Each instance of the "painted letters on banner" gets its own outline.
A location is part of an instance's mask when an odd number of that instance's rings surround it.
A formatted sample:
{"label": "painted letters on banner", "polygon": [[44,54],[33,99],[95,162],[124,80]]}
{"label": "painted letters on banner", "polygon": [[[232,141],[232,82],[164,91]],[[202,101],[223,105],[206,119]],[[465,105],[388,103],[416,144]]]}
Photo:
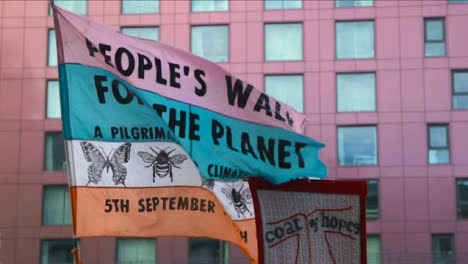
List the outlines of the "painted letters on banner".
{"label": "painted letters on banner", "polygon": [[259,263],[278,264],[288,263],[347,264],[366,264],[366,239],[365,214],[366,182],[336,181],[299,180],[281,185],[272,185],[261,180],[253,178],[249,180],[256,212],[257,235],[259,251]]}

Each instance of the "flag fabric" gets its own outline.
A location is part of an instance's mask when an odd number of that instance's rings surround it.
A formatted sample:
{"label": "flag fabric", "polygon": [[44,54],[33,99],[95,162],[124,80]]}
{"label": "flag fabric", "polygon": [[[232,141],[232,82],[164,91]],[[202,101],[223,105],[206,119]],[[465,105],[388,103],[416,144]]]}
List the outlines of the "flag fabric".
{"label": "flag fabric", "polygon": [[58,52],[63,131],[66,142],[74,233],[79,238],[102,236],[136,237],[178,236],[215,238],[238,244],[247,257],[254,263],[257,257],[254,213],[249,185],[241,179],[249,175],[259,176],[275,183],[279,183],[303,176],[322,178],[327,174],[326,168],[318,157],[318,151],[324,145],[300,134],[304,116],[231,75],[217,65],[183,51],[153,41],[138,39],[115,32],[104,26],[54,6],[56,35]]}
{"label": "flag fabric", "polygon": [[249,179],[256,215],[257,237],[259,253],[259,263],[278,264],[286,263],[349,264],[366,264],[366,220],[365,215],[367,186],[365,181],[348,181],[312,180],[302,179],[279,185],[272,185],[258,178]]}

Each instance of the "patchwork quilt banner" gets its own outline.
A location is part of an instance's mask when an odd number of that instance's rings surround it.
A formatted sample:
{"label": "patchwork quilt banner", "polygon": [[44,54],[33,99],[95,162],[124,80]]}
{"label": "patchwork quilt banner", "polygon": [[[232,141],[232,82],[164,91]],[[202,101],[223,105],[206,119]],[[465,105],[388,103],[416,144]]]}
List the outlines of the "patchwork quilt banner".
{"label": "patchwork quilt banner", "polygon": [[256,215],[257,237],[259,252],[259,263],[277,264],[290,263],[339,264],[366,264],[366,227],[365,208],[367,188],[366,182],[349,181],[307,180],[298,180],[280,185],[273,185],[256,178],[249,179]]}
{"label": "patchwork quilt banner", "polygon": [[135,237],[179,236],[216,238],[238,244],[243,252],[255,263],[257,254],[253,205],[248,183],[241,180],[248,175],[256,175],[276,184],[306,175],[318,178],[326,178],[327,170],[317,155],[323,144],[301,134],[305,116],[230,74],[217,65],[194,55],[154,41],[135,38],[115,32],[107,27],[54,6],[56,35],[58,52],[63,131],[66,141],[74,230],[74,234],[80,238],[102,236]]}

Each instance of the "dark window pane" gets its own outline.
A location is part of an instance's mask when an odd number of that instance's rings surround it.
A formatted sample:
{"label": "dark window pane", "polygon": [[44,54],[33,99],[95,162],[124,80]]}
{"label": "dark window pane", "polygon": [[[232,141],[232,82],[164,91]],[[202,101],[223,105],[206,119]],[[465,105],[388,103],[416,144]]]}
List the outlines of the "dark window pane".
{"label": "dark window pane", "polygon": [[357,126],[355,127],[338,127],[338,149],[339,165],[377,165],[377,143],[376,126]]}
{"label": "dark window pane", "polygon": [[43,212],[42,216],[44,225],[57,225],[72,224],[71,209],[69,192],[67,186],[45,186],[43,190]]}
{"label": "dark window pane", "polygon": [[468,219],[468,178],[466,179],[461,179],[457,180],[456,184],[457,210],[457,215],[459,219]]}
{"label": "dark window pane", "polygon": [[446,235],[432,235],[432,247],[433,263],[438,264],[455,264],[454,238],[450,233]]}
{"label": "dark window pane", "polygon": [[71,252],[70,252],[73,248],[73,244],[72,240],[67,240],[45,240],[41,241],[41,264],[73,264],[73,256]]}
{"label": "dark window pane", "polygon": [[378,188],[378,181],[376,180],[369,180],[367,181],[368,185],[367,204],[366,213],[366,217],[369,219],[375,219],[379,218],[379,209]]}
{"label": "dark window pane", "polygon": [[63,136],[61,132],[55,132],[51,133],[46,133],[45,140],[45,155],[44,166],[45,170],[49,171],[66,170],[66,161],[64,144],[64,140]]}
{"label": "dark window pane", "polygon": [[219,240],[200,238],[195,239],[189,239],[189,264],[220,264],[225,262],[224,260],[229,257],[227,249],[229,244]]}
{"label": "dark window pane", "polygon": [[380,242],[380,237],[377,235],[368,235],[366,240],[367,244],[367,263],[370,264],[380,264],[380,247],[381,249]]}

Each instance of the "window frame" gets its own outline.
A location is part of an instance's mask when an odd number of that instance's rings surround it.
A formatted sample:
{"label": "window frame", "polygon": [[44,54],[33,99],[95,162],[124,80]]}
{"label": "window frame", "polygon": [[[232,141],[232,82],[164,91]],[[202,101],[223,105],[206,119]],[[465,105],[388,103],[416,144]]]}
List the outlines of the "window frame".
{"label": "window frame", "polygon": [[[42,195],[41,214],[41,227],[45,227],[64,226],[68,226],[73,225],[73,213],[74,212],[70,212],[70,214],[72,219],[71,220],[72,222],[69,224],[45,224],[44,222],[44,218],[45,198],[45,188],[48,187],[64,187],[68,190],[70,198],[70,202],[73,202],[71,201],[70,190],[70,186],[65,184],[44,184],[42,187]],[[72,204],[70,204],[70,209],[73,211]]]}
{"label": "window frame", "polygon": [[161,14],[161,0],[156,0],[158,4],[158,12],[140,13],[124,13],[123,10],[123,4],[124,0],[119,0],[120,2],[120,15],[150,15]]}
{"label": "window frame", "polygon": [[370,234],[366,234],[366,255],[368,256],[367,246],[367,242],[369,239],[369,237],[373,237],[378,238],[379,244],[379,261],[381,264],[382,260],[382,244],[381,235],[377,233],[368,233]]}
{"label": "window frame", "polygon": [[[446,57],[447,55],[446,31],[446,28],[445,17],[424,17],[423,20],[424,28],[423,26],[424,34],[424,58],[429,58],[436,57],[434,58],[441,57]],[[439,19],[442,23],[442,36],[443,36],[442,40],[428,40],[427,37],[427,29],[426,31],[427,26],[427,22],[432,21],[439,21]],[[429,43],[444,43],[444,55],[431,56],[427,56],[426,53],[426,44],[428,44]]]}
{"label": "window frame", "polygon": [[[366,19],[350,20],[344,19],[346,20],[335,20],[334,33],[335,56],[335,60],[343,61],[350,60],[376,60],[377,49],[376,40],[376,19]],[[372,22],[373,24],[373,50],[374,48],[373,56],[369,58],[338,58],[338,54],[337,35],[337,25],[338,23],[342,23],[345,22]]]}
{"label": "window frame", "polygon": [[[68,11],[71,12],[78,15],[87,16],[89,13],[89,9],[88,0],[81,0],[79,1],[84,1],[85,3],[85,14],[82,14],[76,13],[73,11]],[[53,11],[52,7],[50,3],[48,3],[48,16],[53,16]],[[61,8],[60,5],[59,7]]]}
{"label": "window frame", "polygon": [[265,0],[264,1],[263,10],[266,11],[284,10],[299,10],[304,9],[304,0],[300,0],[301,6],[302,7],[296,8],[284,8],[284,4],[283,6],[285,0],[278,0],[281,1],[283,7],[281,8],[271,9],[273,8],[266,8],[267,1]]}
{"label": "window frame", "polygon": [[[51,238],[40,238],[40,246],[39,248],[40,252],[39,257],[39,261],[38,263],[42,264],[43,252],[42,248],[43,246],[43,242],[46,241],[57,241],[61,240],[62,241],[66,241],[70,239],[66,238],[61,238],[53,237]],[[73,244],[73,240],[71,239],[70,240]],[[80,246],[78,243],[78,248],[80,248]],[[1,261],[0,263],[1,264]]]}
{"label": "window frame", "polygon": [[[305,53],[304,36],[304,21],[290,21],[286,22],[263,22],[263,63],[270,63],[270,62],[274,63],[283,62],[305,62],[304,57]],[[267,60],[266,37],[266,26],[269,25],[284,25],[287,24],[300,24],[301,26],[301,36],[302,40],[301,47],[302,45],[301,54],[301,59],[295,60]]]}
{"label": "window frame", "polygon": [[[334,0],[334,7],[337,8],[364,8],[375,7],[375,0],[372,0],[372,5],[368,6],[356,6],[354,5],[350,7],[343,7],[337,6],[337,4],[338,0]],[[352,0],[354,4],[355,1],[356,0]]]}
{"label": "window frame", "polygon": [[[377,200],[377,216],[374,218],[368,217],[367,213],[367,195],[366,197],[366,221],[375,221],[380,219],[380,207],[381,209],[380,203],[381,199],[379,199],[380,189],[380,182],[379,178],[368,178],[370,179],[366,179],[367,184],[369,187],[369,181],[374,181],[376,182]],[[367,194],[368,196],[369,192],[367,192]]]}
{"label": "window frame", "polygon": [[[450,124],[448,123],[428,123],[426,127],[427,131],[427,163],[429,166],[436,165],[447,165],[451,164],[451,158],[450,137]],[[445,127],[446,129],[446,138],[447,146],[445,147],[431,147],[431,137],[430,128],[433,127]],[[430,163],[430,156],[429,154],[430,150],[448,150],[449,154],[449,158],[447,163]]]}
{"label": "window frame", "polygon": [[[467,178],[460,177],[455,179],[455,183],[456,207],[455,213],[456,215],[456,219],[460,221],[468,221],[468,217],[463,218],[465,217],[458,216],[458,212],[460,205],[460,201],[461,201],[460,197],[461,195],[458,190],[458,182],[462,182],[460,181],[467,182],[468,185],[468,178]],[[468,200],[464,201],[466,202],[467,209],[468,211]]]}
{"label": "window frame", "polygon": [[301,76],[302,78],[302,112],[301,112],[297,110],[286,102],[284,102],[275,98],[273,98],[283,104],[287,104],[292,108],[298,112],[301,113],[306,114],[306,112],[305,105],[306,107],[305,100],[305,82],[304,73],[287,73],[283,74],[279,73],[265,73],[263,76],[263,91],[261,91],[267,95],[267,96],[271,97],[273,97],[268,94],[267,93],[266,89],[267,89],[266,85],[266,81],[267,77],[276,76]]}
{"label": "window frame", "polygon": [[[46,167],[46,160],[47,156],[46,155],[46,145],[47,135],[50,134],[62,134],[62,135],[65,141],[65,138],[62,130],[56,131],[58,130],[45,130],[43,134],[43,156],[42,167],[42,171],[46,173],[66,173],[68,168],[57,170],[47,170]],[[65,162],[67,162],[67,154],[65,148],[63,149],[65,158]],[[64,146],[66,147],[66,142],[64,142]]]}
{"label": "window frame", "polygon": [[[188,262],[186,263],[191,263],[191,259],[190,252],[191,254],[190,245],[190,240],[193,239],[203,239],[214,240],[217,242],[218,242],[219,249],[222,255],[221,255],[218,263],[229,264],[231,259],[230,254],[231,253],[230,244],[229,242],[212,238],[207,238],[199,237],[201,238],[192,237],[194,238],[190,238],[187,240],[188,250]],[[227,254],[225,253],[226,249],[228,250]]]}
{"label": "window frame", "polygon": [[155,252],[155,256],[156,264],[158,261],[158,251],[157,253],[158,247],[158,240],[157,238],[153,238],[135,237],[116,237],[115,242],[115,263],[118,264],[120,263],[118,258],[119,240],[137,240],[141,239],[145,240],[154,240],[155,242],[155,249],[154,247]]}
{"label": "window frame", "polygon": [[52,27],[53,28],[48,27],[50,28],[47,28],[47,48],[46,67],[49,68],[57,68],[58,66],[58,50],[56,46],[57,60],[57,65],[50,65],[50,32],[54,30],[55,40],[57,37],[56,29]]}
{"label": "window frame", "polygon": [[[45,103],[46,101],[45,108],[45,119],[48,120],[60,120],[62,119],[62,115],[60,118],[52,118],[48,117],[48,109],[49,91],[48,93],[49,86],[49,82],[53,82],[55,81],[58,83],[59,87],[59,100],[61,99],[60,96],[61,91],[60,90],[60,83],[59,79],[51,78],[52,79],[47,79],[45,80],[46,84]],[[59,105],[60,107],[60,113],[61,111],[61,101]]]}
{"label": "window frame", "polygon": [[228,35],[227,44],[227,52],[228,52],[226,61],[218,62],[214,62],[206,58],[202,58],[211,62],[211,63],[220,64],[231,63],[231,42],[230,44],[231,37],[230,32],[231,34],[230,24],[228,23],[222,23],[218,24],[190,24],[190,34],[189,38],[190,44],[190,50],[189,52],[194,55],[197,56],[202,57],[193,53],[192,38],[193,38],[192,29],[195,27],[205,27],[222,26],[226,26],[227,28],[227,37]]}
{"label": "window frame", "polygon": [[463,69],[465,68],[461,69],[452,69],[451,72],[451,84],[452,92],[451,109],[455,111],[464,111],[468,110],[468,106],[467,108],[454,108],[454,97],[457,96],[467,96],[468,98],[468,91],[466,92],[456,92],[455,89],[455,80],[454,75],[457,73],[464,73],[468,75],[468,69]]}
{"label": "window frame", "polygon": [[448,4],[468,4],[468,0],[464,0],[463,2],[453,2],[449,0],[448,0]]}
{"label": "window frame", "polygon": [[156,41],[160,41],[160,26],[158,25],[135,25],[130,26],[124,25],[125,26],[120,26],[120,28],[119,33],[124,34],[122,35],[133,37],[133,36],[127,34],[122,31],[122,30],[126,28],[139,29],[143,28],[158,29],[158,40],[154,40],[145,38],[140,38],[140,39]]}
{"label": "window frame", "polygon": [[227,10],[222,10],[206,11],[193,11],[193,0],[189,0],[190,4],[190,13],[195,13],[212,12],[229,12],[231,9],[231,0],[227,0],[228,6]]}
{"label": "window frame", "polygon": [[432,263],[435,263],[434,259],[435,255],[434,246],[434,237],[441,236],[450,236],[451,238],[451,243],[453,246],[453,260],[456,260],[456,256],[457,256],[456,252],[455,237],[455,233],[431,233],[431,257]]}
{"label": "window frame", "polygon": [[[376,124],[345,124],[341,125],[341,124],[336,126],[336,161],[337,167],[346,168],[352,168],[369,167],[373,167],[380,166],[379,161],[380,154],[379,153],[379,127],[378,123]],[[339,128],[343,128],[344,127],[375,127],[376,137],[375,145],[376,147],[376,164],[368,165],[342,165],[340,164],[339,153],[339,139],[338,132]]]}
{"label": "window frame", "polygon": [[[376,113],[378,108],[378,102],[377,97],[378,99],[377,78],[377,72],[375,71],[365,71],[361,72],[335,72],[335,109],[336,113]],[[353,75],[355,74],[374,74],[374,109],[373,111],[369,110],[349,111],[339,111],[338,106],[338,75]]]}

